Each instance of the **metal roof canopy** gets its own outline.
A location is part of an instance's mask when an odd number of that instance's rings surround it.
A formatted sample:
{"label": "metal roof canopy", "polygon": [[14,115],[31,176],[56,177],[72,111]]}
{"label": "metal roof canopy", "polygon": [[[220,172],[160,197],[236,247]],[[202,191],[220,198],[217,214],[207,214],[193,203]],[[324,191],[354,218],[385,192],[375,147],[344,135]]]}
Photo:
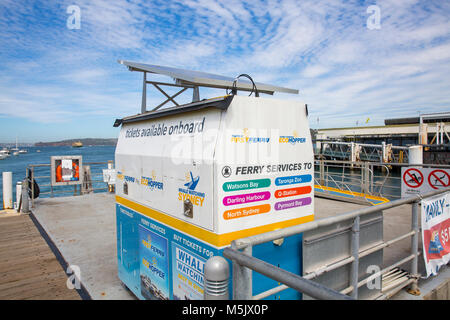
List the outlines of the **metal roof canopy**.
{"label": "metal roof canopy", "polygon": [[[193,88],[193,97],[192,102],[196,102],[200,100],[199,93],[199,87],[204,87],[224,89],[232,89],[235,78],[208,73],[154,65],[133,62],[122,60],[118,60],[119,63],[127,66],[130,71],[134,71],[143,72],[143,87],[141,113],[146,112],[146,85],[150,83],[163,94],[166,96],[166,100],[151,111],[155,111],[171,100],[176,106],[180,105],[173,99],[189,88]],[[272,95],[276,92],[298,94],[299,90],[281,87],[260,83],[254,83],[259,93],[264,93]],[[155,81],[147,81],[147,73],[158,74],[168,76],[174,79],[176,83],[166,83]],[[236,89],[239,91],[253,91],[253,84],[249,81],[239,79],[236,83]],[[165,86],[178,87],[183,88],[172,96],[168,95],[160,86]]]}

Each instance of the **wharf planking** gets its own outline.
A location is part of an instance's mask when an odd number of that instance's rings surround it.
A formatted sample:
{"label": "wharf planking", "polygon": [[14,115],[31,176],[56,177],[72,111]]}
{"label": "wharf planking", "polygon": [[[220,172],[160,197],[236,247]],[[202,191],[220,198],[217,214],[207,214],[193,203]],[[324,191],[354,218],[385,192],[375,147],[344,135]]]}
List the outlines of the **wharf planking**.
{"label": "wharf planking", "polygon": [[29,216],[25,215],[7,216],[2,214],[0,217],[0,300],[82,300],[77,291],[68,289],[66,283],[68,278],[62,267]]}

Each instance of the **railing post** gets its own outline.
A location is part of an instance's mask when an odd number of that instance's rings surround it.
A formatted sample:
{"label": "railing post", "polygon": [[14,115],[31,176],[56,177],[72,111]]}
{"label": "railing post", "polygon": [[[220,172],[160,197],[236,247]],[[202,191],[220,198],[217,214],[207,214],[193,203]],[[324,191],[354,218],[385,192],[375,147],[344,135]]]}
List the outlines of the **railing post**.
{"label": "railing post", "polygon": [[[232,300],[250,300],[252,297],[252,270],[246,267],[241,265],[234,260],[232,266],[233,270],[233,295]],[[252,246],[248,246],[243,249],[243,253],[248,254],[246,255],[252,256]],[[232,242],[231,247],[237,250],[234,242]]]}
{"label": "railing post", "polygon": [[411,262],[411,275],[417,279],[412,283],[410,288],[407,292],[413,295],[420,295],[420,290],[418,287],[418,253],[419,231],[419,204],[417,201],[412,203],[412,214],[411,229],[415,232],[411,238],[411,253],[414,257]]}
{"label": "railing post", "polygon": [[325,180],[325,166],[324,161],[322,158],[320,161],[319,159],[320,179],[319,177],[320,185],[324,186]]}
{"label": "railing post", "polygon": [[21,202],[21,212],[26,214],[29,213],[29,191],[28,178],[29,174],[28,173],[28,168],[27,170],[27,174],[25,179],[22,183]]}
{"label": "railing post", "polygon": [[361,165],[361,171],[362,171],[361,175],[362,179],[362,191],[360,192],[367,194],[370,192],[370,170],[369,163],[367,160],[362,167]]}
{"label": "railing post", "polygon": [[360,233],[360,215],[354,218],[352,229],[351,240],[351,253],[354,259],[351,265],[350,284],[353,288],[351,296],[355,299],[358,299],[358,291],[359,269],[359,247],[360,241],[359,237]]}
{"label": "railing post", "polygon": [[31,207],[34,208],[34,200],[35,196],[34,191],[34,167],[32,167],[31,170],[31,190],[32,192]]}
{"label": "railing post", "polygon": [[26,171],[26,176],[22,183],[21,202],[21,212],[24,213],[29,213],[29,184],[30,174],[30,170],[27,166]]}
{"label": "railing post", "polygon": [[351,142],[350,149],[350,159],[349,159],[351,162],[351,168],[353,168],[354,164],[355,160],[356,162],[355,144],[354,142]]}
{"label": "railing post", "polygon": [[[373,195],[374,191],[374,187],[373,189],[374,183],[374,169],[373,164],[369,164],[368,170],[369,178],[369,194]],[[380,189],[380,193],[381,195],[381,191]]]}
{"label": "railing post", "polygon": [[382,141],[382,155],[380,160],[382,160],[379,162],[383,163],[386,163],[387,157],[386,142],[384,141]]}

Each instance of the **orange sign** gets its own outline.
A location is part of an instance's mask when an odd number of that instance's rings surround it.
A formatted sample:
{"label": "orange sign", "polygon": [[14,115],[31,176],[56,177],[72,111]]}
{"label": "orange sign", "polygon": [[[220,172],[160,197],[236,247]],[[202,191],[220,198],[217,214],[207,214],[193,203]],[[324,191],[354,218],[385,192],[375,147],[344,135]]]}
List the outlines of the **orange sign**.
{"label": "orange sign", "polygon": [[259,214],[266,213],[270,211],[270,204],[265,204],[261,205],[230,210],[225,211],[223,215],[224,219],[227,220],[243,217]]}
{"label": "orange sign", "polygon": [[310,193],[312,189],[311,186],[303,186],[305,187],[300,187],[284,189],[279,190],[275,191],[275,197],[277,198],[281,198],[306,194]]}

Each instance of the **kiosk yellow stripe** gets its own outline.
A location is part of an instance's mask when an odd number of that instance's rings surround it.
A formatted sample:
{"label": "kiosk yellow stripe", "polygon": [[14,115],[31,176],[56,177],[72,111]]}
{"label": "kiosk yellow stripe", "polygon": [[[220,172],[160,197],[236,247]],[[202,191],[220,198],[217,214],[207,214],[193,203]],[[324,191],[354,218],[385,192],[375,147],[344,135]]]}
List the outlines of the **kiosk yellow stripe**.
{"label": "kiosk yellow stripe", "polygon": [[271,224],[232,232],[219,235],[207,230],[176,218],[170,216],[132,201],[116,195],[116,203],[123,205],[137,212],[155,220],[210,244],[219,247],[227,246],[234,240],[262,233],[288,227],[299,224],[309,222],[314,220],[314,215],[311,215]]}

